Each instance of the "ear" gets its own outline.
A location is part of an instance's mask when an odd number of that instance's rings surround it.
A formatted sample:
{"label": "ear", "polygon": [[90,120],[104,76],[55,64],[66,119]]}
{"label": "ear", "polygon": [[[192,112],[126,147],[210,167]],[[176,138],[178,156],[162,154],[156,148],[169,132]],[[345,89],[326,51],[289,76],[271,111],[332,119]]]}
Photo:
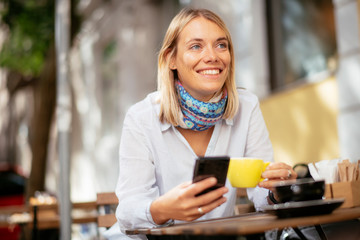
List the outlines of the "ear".
{"label": "ear", "polygon": [[173,64],[171,60],[170,65],[171,66],[169,66],[171,70],[176,70],[177,68],[175,64],[174,63]]}
{"label": "ear", "polygon": [[177,68],[175,62],[175,58],[170,52],[170,50],[167,54],[167,60],[169,61],[167,61],[169,64],[169,68],[172,70],[176,70]]}
{"label": "ear", "polygon": [[172,57],[169,62],[169,68],[172,70],[176,70],[177,69],[174,58]]}

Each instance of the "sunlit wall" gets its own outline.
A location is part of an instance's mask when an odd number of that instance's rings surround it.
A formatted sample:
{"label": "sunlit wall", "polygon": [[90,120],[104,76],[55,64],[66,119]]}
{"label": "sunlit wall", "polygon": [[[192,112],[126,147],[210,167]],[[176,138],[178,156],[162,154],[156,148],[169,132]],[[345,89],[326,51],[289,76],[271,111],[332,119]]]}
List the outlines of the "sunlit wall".
{"label": "sunlit wall", "polygon": [[314,162],[325,159],[339,158],[339,148],[337,128],[338,102],[337,83],[333,77],[320,82],[304,85],[294,89],[275,94],[261,102],[261,107],[269,132],[274,149],[274,155],[275,161],[282,161],[294,166],[297,163],[305,163]]}

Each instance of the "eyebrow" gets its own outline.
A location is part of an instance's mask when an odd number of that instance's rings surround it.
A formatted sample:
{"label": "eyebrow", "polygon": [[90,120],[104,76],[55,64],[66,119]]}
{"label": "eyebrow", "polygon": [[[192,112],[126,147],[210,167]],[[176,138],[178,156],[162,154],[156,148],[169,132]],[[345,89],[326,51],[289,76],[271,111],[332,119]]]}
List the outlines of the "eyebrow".
{"label": "eyebrow", "polygon": [[[185,43],[188,44],[192,42],[200,42],[205,41],[201,38],[192,38],[194,39],[190,39],[190,40]],[[217,39],[216,38],[216,42],[226,40],[224,41],[228,41],[229,40],[225,37],[221,37]]]}

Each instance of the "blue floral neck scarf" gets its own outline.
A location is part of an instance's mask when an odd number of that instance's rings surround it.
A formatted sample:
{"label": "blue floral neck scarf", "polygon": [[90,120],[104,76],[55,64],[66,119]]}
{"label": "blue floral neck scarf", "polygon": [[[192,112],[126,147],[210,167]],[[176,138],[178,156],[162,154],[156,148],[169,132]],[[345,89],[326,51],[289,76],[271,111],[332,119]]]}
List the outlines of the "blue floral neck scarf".
{"label": "blue floral neck scarf", "polygon": [[212,98],[209,102],[203,102],[196,99],[191,96],[184,88],[179,80],[175,81],[175,86],[179,94],[180,98],[181,111],[183,115],[183,123],[185,124],[180,124],[180,127],[197,131],[203,131],[208,129],[212,127],[220,120],[221,120],[224,112],[227,100],[227,92],[225,88],[223,92],[220,96]]}

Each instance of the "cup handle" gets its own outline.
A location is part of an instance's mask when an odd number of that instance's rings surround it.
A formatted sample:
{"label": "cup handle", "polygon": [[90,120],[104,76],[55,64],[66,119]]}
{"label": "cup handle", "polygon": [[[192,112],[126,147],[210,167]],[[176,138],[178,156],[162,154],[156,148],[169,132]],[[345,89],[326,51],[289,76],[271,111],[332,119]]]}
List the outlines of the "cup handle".
{"label": "cup handle", "polygon": [[[270,163],[271,162],[265,162],[263,166],[263,168],[262,172],[264,172],[267,167]],[[264,178],[262,178],[261,177],[260,182],[264,180]]]}

